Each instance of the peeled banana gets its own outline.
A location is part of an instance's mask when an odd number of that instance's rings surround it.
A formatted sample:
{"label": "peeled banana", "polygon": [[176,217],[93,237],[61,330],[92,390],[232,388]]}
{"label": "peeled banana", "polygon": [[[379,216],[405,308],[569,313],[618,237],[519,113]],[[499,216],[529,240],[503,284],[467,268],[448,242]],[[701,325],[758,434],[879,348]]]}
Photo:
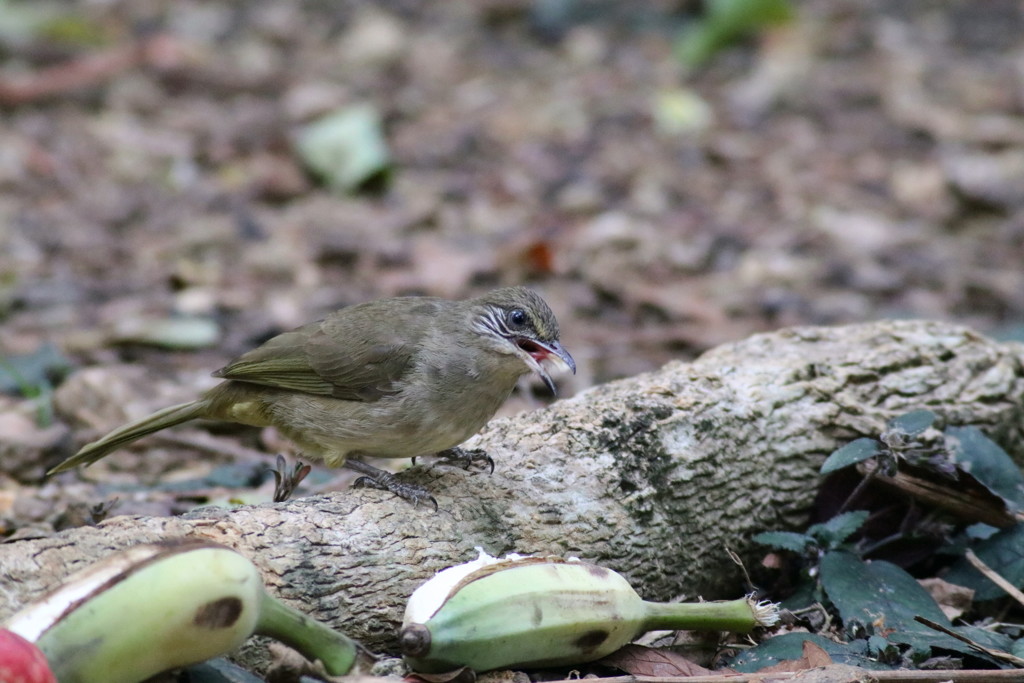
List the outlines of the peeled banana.
{"label": "peeled banana", "polygon": [[481,672],[498,668],[568,665],[596,660],[624,646],[646,631],[661,629],[727,630],[745,632],[777,622],[776,606],[747,598],[723,602],[683,603],[655,603],[642,600],[623,576],[603,567],[572,560],[511,556],[499,560],[482,552],[479,559],[444,570],[414,592],[407,605],[399,640],[406,663],[417,672],[438,673],[466,666]]}
{"label": "peeled banana", "polygon": [[44,654],[59,681],[82,683],[135,683],[163,671],[203,661],[234,649],[255,633],[272,636],[294,647],[308,657],[322,660],[329,674],[345,674],[353,667],[357,652],[356,643],[275,600],[265,592],[259,571],[249,560],[229,548],[202,541],[179,542],[139,546],[114,555],[72,576],[61,586],[11,617],[4,627],[35,643]]}

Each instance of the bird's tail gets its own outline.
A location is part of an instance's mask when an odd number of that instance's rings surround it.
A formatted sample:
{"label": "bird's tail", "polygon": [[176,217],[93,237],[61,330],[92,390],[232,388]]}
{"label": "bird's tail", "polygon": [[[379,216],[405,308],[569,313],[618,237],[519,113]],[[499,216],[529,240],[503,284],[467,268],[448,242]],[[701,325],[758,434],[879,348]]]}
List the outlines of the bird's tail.
{"label": "bird's tail", "polygon": [[50,470],[46,475],[52,475],[84,464],[89,465],[121,447],[151,433],[203,416],[207,408],[207,400],[198,400],[192,402],[180,404],[166,408],[141,419],[118,428],[99,439],[84,446],[74,455]]}

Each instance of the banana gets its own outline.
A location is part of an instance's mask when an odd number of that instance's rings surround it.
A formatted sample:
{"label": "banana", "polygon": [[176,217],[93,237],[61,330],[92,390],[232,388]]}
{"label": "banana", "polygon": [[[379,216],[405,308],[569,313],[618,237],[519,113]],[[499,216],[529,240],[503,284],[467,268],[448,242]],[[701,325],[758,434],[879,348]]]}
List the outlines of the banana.
{"label": "banana", "polygon": [[730,630],[744,632],[777,622],[777,607],[769,603],[757,603],[750,598],[721,602],[693,603],[655,603],[642,600],[624,577],[608,569],[574,560],[512,556],[500,560],[482,553],[479,559],[444,570],[415,591],[407,604],[400,640],[405,661],[413,670],[425,673],[439,673],[465,666],[480,672],[498,668],[570,665],[599,659],[622,647],[646,631],[660,629]]}
{"label": "banana", "polygon": [[61,586],[11,617],[4,627],[37,644],[61,683],[134,683],[166,670],[196,663],[233,650],[255,633],[273,636],[291,645],[308,657],[321,659],[330,674],[346,674],[353,666],[357,651],[356,643],[275,600],[265,592],[259,571],[249,560],[231,549],[201,540],[138,546],[114,555],[75,574]]}
{"label": "banana", "polygon": [[0,680],[4,683],[58,683],[49,667],[43,654],[37,647],[20,636],[6,629],[0,629]]}

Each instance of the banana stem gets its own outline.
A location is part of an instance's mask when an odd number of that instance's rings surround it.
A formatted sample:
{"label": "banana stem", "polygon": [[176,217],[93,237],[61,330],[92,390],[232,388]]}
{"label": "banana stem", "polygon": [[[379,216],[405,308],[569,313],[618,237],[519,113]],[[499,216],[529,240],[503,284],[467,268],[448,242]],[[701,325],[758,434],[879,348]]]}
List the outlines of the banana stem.
{"label": "banana stem", "polygon": [[300,612],[289,607],[268,594],[264,593],[261,605],[259,621],[256,628],[256,633],[274,638],[297,650],[310,660],[320,659],[329,675],[349,674],[355,663],[359,647],[355,641]]}
{"label": "banana stem", "polygon": [[644,601],[646,615],[643,627],[644,631],[665,629],[678,630],[722,630],[743,633],[751,631],[755,627],[773,625],[778,619],[778,610],[774,604],[765,602],[756,602],[750,597],[730,601],[691,603],[659,603]]}

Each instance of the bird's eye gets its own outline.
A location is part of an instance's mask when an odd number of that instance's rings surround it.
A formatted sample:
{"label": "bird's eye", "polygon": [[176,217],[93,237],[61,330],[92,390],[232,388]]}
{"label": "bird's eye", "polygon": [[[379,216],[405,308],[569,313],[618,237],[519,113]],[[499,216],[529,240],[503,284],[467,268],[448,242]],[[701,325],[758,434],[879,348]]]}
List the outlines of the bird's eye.
{"label": "bird's eye", "polygon": [[526,313],[521,309],[514,309],[508,313],[508,320],[511,325],[517,327],[522,327],[526,325],[528,319]]}

